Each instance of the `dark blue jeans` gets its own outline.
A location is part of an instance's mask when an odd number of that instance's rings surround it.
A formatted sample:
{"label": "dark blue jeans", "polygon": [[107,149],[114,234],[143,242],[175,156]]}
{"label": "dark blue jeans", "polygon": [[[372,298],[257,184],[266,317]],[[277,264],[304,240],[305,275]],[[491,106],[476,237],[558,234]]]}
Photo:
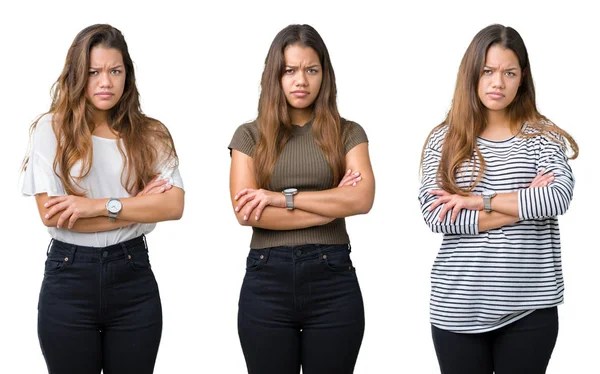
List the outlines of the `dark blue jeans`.
{"label": "dark blue jeans", "polygon": [[347,374],[353,372],[364,333],[364,313],[362,297],[354,268],[350,259],[350,245],[307,245],[295,247],[279,247],[251,250],[247,260],[247,268],[240,295],[238,319],[238,331],[249,374],[298,374],[302,365],[303,374]]}
{"label": "dark blue jeans", "polygon": [[474,334],[456,333],[440,329],[432,325],[432,334],[441,373],[448,374],[544,374],[548,364],[557,339],[558,329],[558,320],[557,307],[538,310],[508,325],[489,332]]}
{"label": "dark blue jeans", "polygon": [[161,336],[162,324],[162,312],[157,283],[150,267],[145,238],[141,237],[103,248],[77,246],[53,240],[50,246],[38,305],[38,333],[41,347],[50,373],[63,374],[98,374],[103,369],[105,374],[152,374]]}

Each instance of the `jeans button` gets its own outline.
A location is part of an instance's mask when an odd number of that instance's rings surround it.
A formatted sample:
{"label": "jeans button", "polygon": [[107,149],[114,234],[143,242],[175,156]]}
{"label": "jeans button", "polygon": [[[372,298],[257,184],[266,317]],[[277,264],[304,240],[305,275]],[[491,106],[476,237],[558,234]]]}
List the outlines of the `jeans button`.
{"label": "jeans button", "polygon": [[69,258],[67,257],[65,257],[64,260],[66,262],[68,262]]}
{"label": "jeans button", "polygon": [[264,259],[264,255],[260,255],[260,257],[259,257],[261,260]]}
{"label": "jeans button", "polygon": [[104,257],[102,258],[107,258],[108,256],[108,252],[106,251],[104,251],[102,255]]}
{"label": "jeans button", "polygon": [[325,254],[323,254],[322,258],[325,259],[327,258],[327,255]]}

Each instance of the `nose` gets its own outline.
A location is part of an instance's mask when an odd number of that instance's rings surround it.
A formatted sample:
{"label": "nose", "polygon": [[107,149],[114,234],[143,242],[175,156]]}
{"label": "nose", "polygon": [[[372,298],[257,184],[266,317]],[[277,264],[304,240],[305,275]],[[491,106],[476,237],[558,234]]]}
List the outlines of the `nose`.
{"label": "nose", "polygon": [[492,86],[494,88],[504,88],[504,76],[502,72],[497,72],[493,75]]}
{"label": "nose", "polygon": [[306,72],[302,71],[297,74],[296,85],[297,86],[305,86],[307,85]]}
{"label": "nose", "polygon": [[110,74],[110,72],[104,72],[100,74],[100,81],[99,83],[101,88],[107,88],[112,87],[112,78]]}

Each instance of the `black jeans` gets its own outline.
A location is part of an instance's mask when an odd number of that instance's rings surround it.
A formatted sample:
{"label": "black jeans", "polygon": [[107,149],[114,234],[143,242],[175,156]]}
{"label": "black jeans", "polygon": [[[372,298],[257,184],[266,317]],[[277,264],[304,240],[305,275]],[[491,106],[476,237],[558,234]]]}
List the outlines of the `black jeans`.
{"label": "black jeans", "polygon": [[152,373],[160,341],[162,328],[162,312],[157,283],[150,267],[145,238],[140,237],[104,248],[77,246],[53,240],[50,246],[38,306],[38,334],[42,351],[50,373],[61,374],[98,374],[103,369],[105,374],[138,374]]}
{"label": "black jeans", "polygon": [[499,329],[479,334],[465,334],[449,332],[432,326],[433,340],[442,374],[544,374],[556,342],[558,331],[558,316],[556,307],[535,310],[527,316]]}
{"label": "black jeans", "polygon": [[307,245],[295,247],[276,247],[250,251],[247,261],[247,269],[240,295],[238,319],[238,331],[248,370],[252,374],[298,374],[302,365],[303,374],[347,374],[353,372],[364,333],[364,313],[362,297],[355,271],[350,259],[350,245]]}

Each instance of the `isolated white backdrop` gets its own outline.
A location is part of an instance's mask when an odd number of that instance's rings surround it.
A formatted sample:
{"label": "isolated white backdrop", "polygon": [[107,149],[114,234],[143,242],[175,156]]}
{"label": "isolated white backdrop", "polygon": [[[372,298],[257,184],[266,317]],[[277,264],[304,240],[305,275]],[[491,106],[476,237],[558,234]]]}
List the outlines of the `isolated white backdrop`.
{"label": "isolated white backdrop", "polygon": [[0,34],[2,50],[0,61],[0,95],[2,134],[1,159],[4,178],[0,190],[4,202],[1,220],[3,264],[0,274],[0,373],[42,373],[46,371],[36,335],[37,301],[49,237],[39,220],[33,199],[21,197],[17,185],[20,164],[26,150],[29,124],[50,106],[49,89],[61,71],[69,44],[80,30],[93,23],[109,23],[124,32],[134,62],[144,111],[168,125],[176,143],[186,190],[186,205],[183,220],[160,224],[148,238],[152,264],[160,287],[164,313],[163,335],[155,373],[244,373],[245,366],[237,335],[237,303],[251,231],[238,226],[230,207],[228,185],[229,156],[227,146],[237,126],[256,117],[260,77],[268,48],[277,31],[291,23],[310,23],[320,32],[328,47],[337,78],[341,115],[362,124],[370,139],[370,150],[377,183],[376,202],[370,214],[346,220],[353,245],[353,256],[365,302],[366,330],[355,373],[437,373],[438,369],[428,323],[429,271],[442,237],[429,232],[422,220],[417,200],[419,158],[423,142],[431,128],[443,119],[450,105],[459,62],[474,33],[493,22],[513,26],[521,33],[529,50],[540,111],[576,137],[582,153],[572,164],[576,177],[575,198],[568,213],[560,218],[566,291],[565,304],[559,307],[560,331],[548,374],[590,372],[597,362],[598,342],[597,310],[599,247],[593,232],[598,214],[593,201],[597,201],[598,136],[599,32],[590,7],[579,1],[532,4],[525,2],[438,1],[413,3],[369,1],[343,2],[224,1],[193,5],[173,0],[159,3],[32,1],[0,5]]}

